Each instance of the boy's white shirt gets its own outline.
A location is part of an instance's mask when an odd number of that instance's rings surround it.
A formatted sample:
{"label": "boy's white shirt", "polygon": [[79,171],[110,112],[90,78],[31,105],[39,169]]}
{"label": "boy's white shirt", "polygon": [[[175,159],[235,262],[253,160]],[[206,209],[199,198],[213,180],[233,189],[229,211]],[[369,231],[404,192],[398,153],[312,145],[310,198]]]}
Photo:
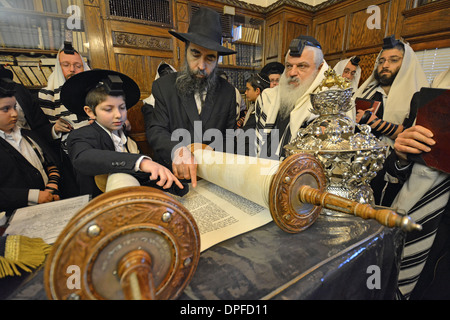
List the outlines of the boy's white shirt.
{"label": "boy's white shirt", "polygon": [[[121,136],[119,137],[118,135],[114,134],[109,130],[102,125],[97,121],[96,122],[102,129],[106,131],[111,138],[113,142],[115,149],[115,151],[120,152],[127,152],[127,150],[125,146],[129,140],[129,143],[130,141],[129,148],[131,153],[140,153],[136,144],[132,139],[128,139],[123,132],[123,130],[118,130],[117,133]],[[140,171],[139,169],[141,161],[146,158],[150,160],[151,160],[151,158],[147,156],[143,155],[136,161],[134,168],[135,173],[136,172]]]}

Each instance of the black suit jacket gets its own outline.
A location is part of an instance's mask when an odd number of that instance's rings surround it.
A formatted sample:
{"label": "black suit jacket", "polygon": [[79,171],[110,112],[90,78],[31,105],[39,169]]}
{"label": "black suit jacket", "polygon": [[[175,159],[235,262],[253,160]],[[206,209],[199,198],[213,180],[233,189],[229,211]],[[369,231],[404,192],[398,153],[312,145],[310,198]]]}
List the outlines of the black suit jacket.
{"label": "black suit jacket", "polygon": [[90,194],[94,197],[102,193],[96,186],[94,177],[97,175],[113,173],[126,173],[131,174],[141,180],[145,176],[148,181],[148,174],[138,173],[134,172],[135,163],[142,155],[115,151],[114,143],[108,133],[95,122],[90,125],[74,130],[68,135],[67,142],[69,156],[75,171],[77,182],[80,189],[80,194]]}
{"label": "black suit jacket", "polygon": [[[0,211],[6,211],[8,215],[14,210],[28,205],[28,193],[30,189],[38,189],[43,190],[45,186],[40,172],[32,165],[28,161],[25,157],[6,141],[2,137],[0,140]],[[54,164],[58,166],[57,158],[54,154],[52,150],[44,140],[34,132],[26,129],[21,129],[22,134],[29,137],[40,146],[49,164]]]}
{"label": "black suit jacket", "polygon": [[[208,144],[212,143],[216,150],[225,150],[223,149],[216,146],[222,146],[222,138],[225,138],[226,129],[236,129],[236,89],[224,79],[219,77],[219,84],[215,92],[208,92],[205,103],[199,116],[194,97],[194,95],[186,99],[181,97],[176,90],[175,85],[177,73],[173,73],[160,78],[153,82],[152,93],[155,99],[155,105],[151,113],[143,112],[146,126],[146,133],[148,141],[154,152],[154,157],[160,160],[160,162],[171,169],[172,160],[171,159],[172,153],[176,148],[189,145],[190,143],[197,142]],[[209,129],[218,129],[222,133],[222,137],[206,137],[203,134]],[[172,140],[171,137],[174,132],[179,134],[176,139]],[[220,141],[215,141],[216,138],[220,138]]]}

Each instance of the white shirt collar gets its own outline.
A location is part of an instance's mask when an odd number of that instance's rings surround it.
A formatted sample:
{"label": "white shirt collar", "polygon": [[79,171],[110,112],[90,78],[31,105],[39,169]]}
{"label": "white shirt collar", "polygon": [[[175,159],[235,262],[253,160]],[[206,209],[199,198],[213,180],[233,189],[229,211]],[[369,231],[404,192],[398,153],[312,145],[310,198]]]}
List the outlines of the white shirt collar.
{"label": "white shirt collar", "polygon": [[123,132],[123,130],[119,130],[118,129],[117,134],[113,133],[109,130],[103,126],[97,121],[95,122],[104,130],[106,131],[111,138],[114,144],[115,148],[116,151],[123,152],[127,152],[125,146],[127,142],[127,138]]}

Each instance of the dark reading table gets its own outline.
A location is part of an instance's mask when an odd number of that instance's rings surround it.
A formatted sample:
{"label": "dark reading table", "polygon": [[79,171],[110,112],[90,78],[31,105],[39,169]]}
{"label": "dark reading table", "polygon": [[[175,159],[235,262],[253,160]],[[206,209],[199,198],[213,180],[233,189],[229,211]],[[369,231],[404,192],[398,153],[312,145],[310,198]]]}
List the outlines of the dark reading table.
{"label": "dark reading table", "polygon": [[[309,229],[297,234],[284,233],[273,221],[264,226],[218,244],[202,252],[195,275],[178,299],[212,300],[305,299],[393,299],[395,290],[400,256],[405,234],[400,230],[383,227],[375,221],[364,220],[356,217],[331,217],[321,215]],[[47,299],[43,283],[43,267],[33,273],[0,280],[1,299]]]}

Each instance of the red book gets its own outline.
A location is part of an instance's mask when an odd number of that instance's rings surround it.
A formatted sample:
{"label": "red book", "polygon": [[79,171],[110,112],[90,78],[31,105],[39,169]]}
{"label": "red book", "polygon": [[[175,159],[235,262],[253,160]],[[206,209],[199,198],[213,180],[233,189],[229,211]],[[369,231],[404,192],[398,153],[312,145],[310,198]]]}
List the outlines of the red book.
{"label": "red book", "polygon": [[374,108],[372,112],[374,114],[376,114],[381,103],[380,101],[373,100],[360,98],[356,98],[355,100],[355,104],[356,110],[367,110],[373,108]]}
{"label": "red book", "polygon": [[430,146],[431,150],[430,152],[425,152],[421,154],[422,161],[428,166],[445,172],[450,173],[450,89],[422,88],[418,94],[419,107],[415,125],[420,125],[427,128],[432,131],[434,135],[433,138],[436,142],[435,146]]}

